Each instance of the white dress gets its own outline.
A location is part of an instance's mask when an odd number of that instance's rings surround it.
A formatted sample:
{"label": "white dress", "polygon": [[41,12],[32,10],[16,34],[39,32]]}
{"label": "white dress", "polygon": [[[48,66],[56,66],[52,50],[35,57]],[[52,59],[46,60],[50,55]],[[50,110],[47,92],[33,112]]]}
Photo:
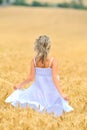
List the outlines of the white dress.
{"label": "white dress", "polygon": [[[52,68],[50,67],[52,62],[53,58],[52,58],[48,68],[44,68],[36,67],[36,63],[34,58],[34,61],[36,73],[35,80],[32,84],[32,85],[28,87],[29,88],[22,90],[24,89],[18,89],[16,90],[10,95],[6,98],[5,102],[11,103],[13,106],[17,107],[19,102],[21,107],[26,107],[26,105],[36,110],[37,111],[41,112],[45,112],[45,111],[49,113],[53,112],[55,114],[59,116],[61,116],[63,112],[69,112],[73,110],[73,109],[69,104],[67,100],[63,99],[63,98],[58,91],[53,81],[52,76]],[[59,79],[59,74],[58,76],[58,81]]]}

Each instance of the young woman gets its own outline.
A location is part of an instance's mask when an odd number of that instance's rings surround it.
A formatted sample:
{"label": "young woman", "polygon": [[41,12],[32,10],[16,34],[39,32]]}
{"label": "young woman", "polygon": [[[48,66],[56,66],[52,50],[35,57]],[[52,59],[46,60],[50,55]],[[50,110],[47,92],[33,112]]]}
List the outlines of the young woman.
{"label": "young woman", "polygon": [[[55,114],[59,116],[61,116],[63,112],[69,112],[73,110],[73,109],[68,103],[68,99],[67,95],[63,93],[60,86],[59,85],[59,75],[57,74],[58,68],[58,64],[56,58],[48,56],[51,46],[50,40],[48,36],[45,35],[39,36],[38,39],[36,39],[34,46],[34,51],[36,51],[36,57],[35,55],[33,59],[31,59],[30,69],[30,73],[26,80],[21,83],[17,84],[19,85],[14,86],[15,91],[4,101],[10,103],[14,106],[17,107],[19,102],[21,107],[26,107],[26,105],[40,112],[45,112],[45,111],[49,113],[53,112]],[[24,90],[21,89],[21,87],[33,80],[35,80],[34,81],[31,86]]]}

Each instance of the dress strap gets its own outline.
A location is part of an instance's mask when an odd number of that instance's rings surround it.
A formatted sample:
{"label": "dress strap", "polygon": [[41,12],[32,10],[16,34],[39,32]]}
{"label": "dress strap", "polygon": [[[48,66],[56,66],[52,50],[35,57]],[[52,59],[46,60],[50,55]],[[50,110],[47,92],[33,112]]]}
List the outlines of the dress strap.
{"label": "dress strap", "polygon": [[49,67],[51,67],[53,59],[53,57],[52,57],[49,64]]}
{"label": "dress strap", "polygon": [[34,65],[36,66],[35,56],[34,59]]}

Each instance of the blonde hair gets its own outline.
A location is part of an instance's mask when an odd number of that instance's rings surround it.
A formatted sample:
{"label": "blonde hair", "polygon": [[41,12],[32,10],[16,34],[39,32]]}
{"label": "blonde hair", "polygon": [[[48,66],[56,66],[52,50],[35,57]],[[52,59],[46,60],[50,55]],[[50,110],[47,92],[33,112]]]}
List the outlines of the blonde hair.
{"label": "blonde hair", "polygon": [[45,62],[49,52],[51,46],[50,42],[50,38],[49,37],[45,35],[40,35],[42,36],[39,36],[36,40],[34,44],[34,51],[38,52],[37,53],[36,58],[35,59],[37,64],[37,61],[41,60],[42,61],[42,65],[43,63],[45,67]]}

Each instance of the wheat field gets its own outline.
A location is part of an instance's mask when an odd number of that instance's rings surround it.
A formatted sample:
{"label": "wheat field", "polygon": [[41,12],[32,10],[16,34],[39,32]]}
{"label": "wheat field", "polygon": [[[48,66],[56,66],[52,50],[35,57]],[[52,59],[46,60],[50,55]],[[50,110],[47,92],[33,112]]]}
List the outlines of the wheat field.
{"label": "wheat field", "polygon": [[[87,130],[87,16],[87,12],[78,10],[66,9],[41,8],[12,7],[0,7],[0,130]],[[13,86],[21,82],[26,79],[29,73],[30,65],[31,58],[34,56],[33,45],[34,42],[37,37],[42,34],[46,34],[46,35],[50,36],[52,45],[49,56],[55,56],[58,62],[58,73],[60,76],[60,85],[63,91],[68,95],[70,104],[74,109],[74,111],[68,113],[64,113],[61,117],[54,117],[50,114],[46,113],[42,114],[30,108],[23,109],[21,108],[17,109],[3,101],[14,91]],[[28,88],[32,83],[30,83],[22,88]]]}

